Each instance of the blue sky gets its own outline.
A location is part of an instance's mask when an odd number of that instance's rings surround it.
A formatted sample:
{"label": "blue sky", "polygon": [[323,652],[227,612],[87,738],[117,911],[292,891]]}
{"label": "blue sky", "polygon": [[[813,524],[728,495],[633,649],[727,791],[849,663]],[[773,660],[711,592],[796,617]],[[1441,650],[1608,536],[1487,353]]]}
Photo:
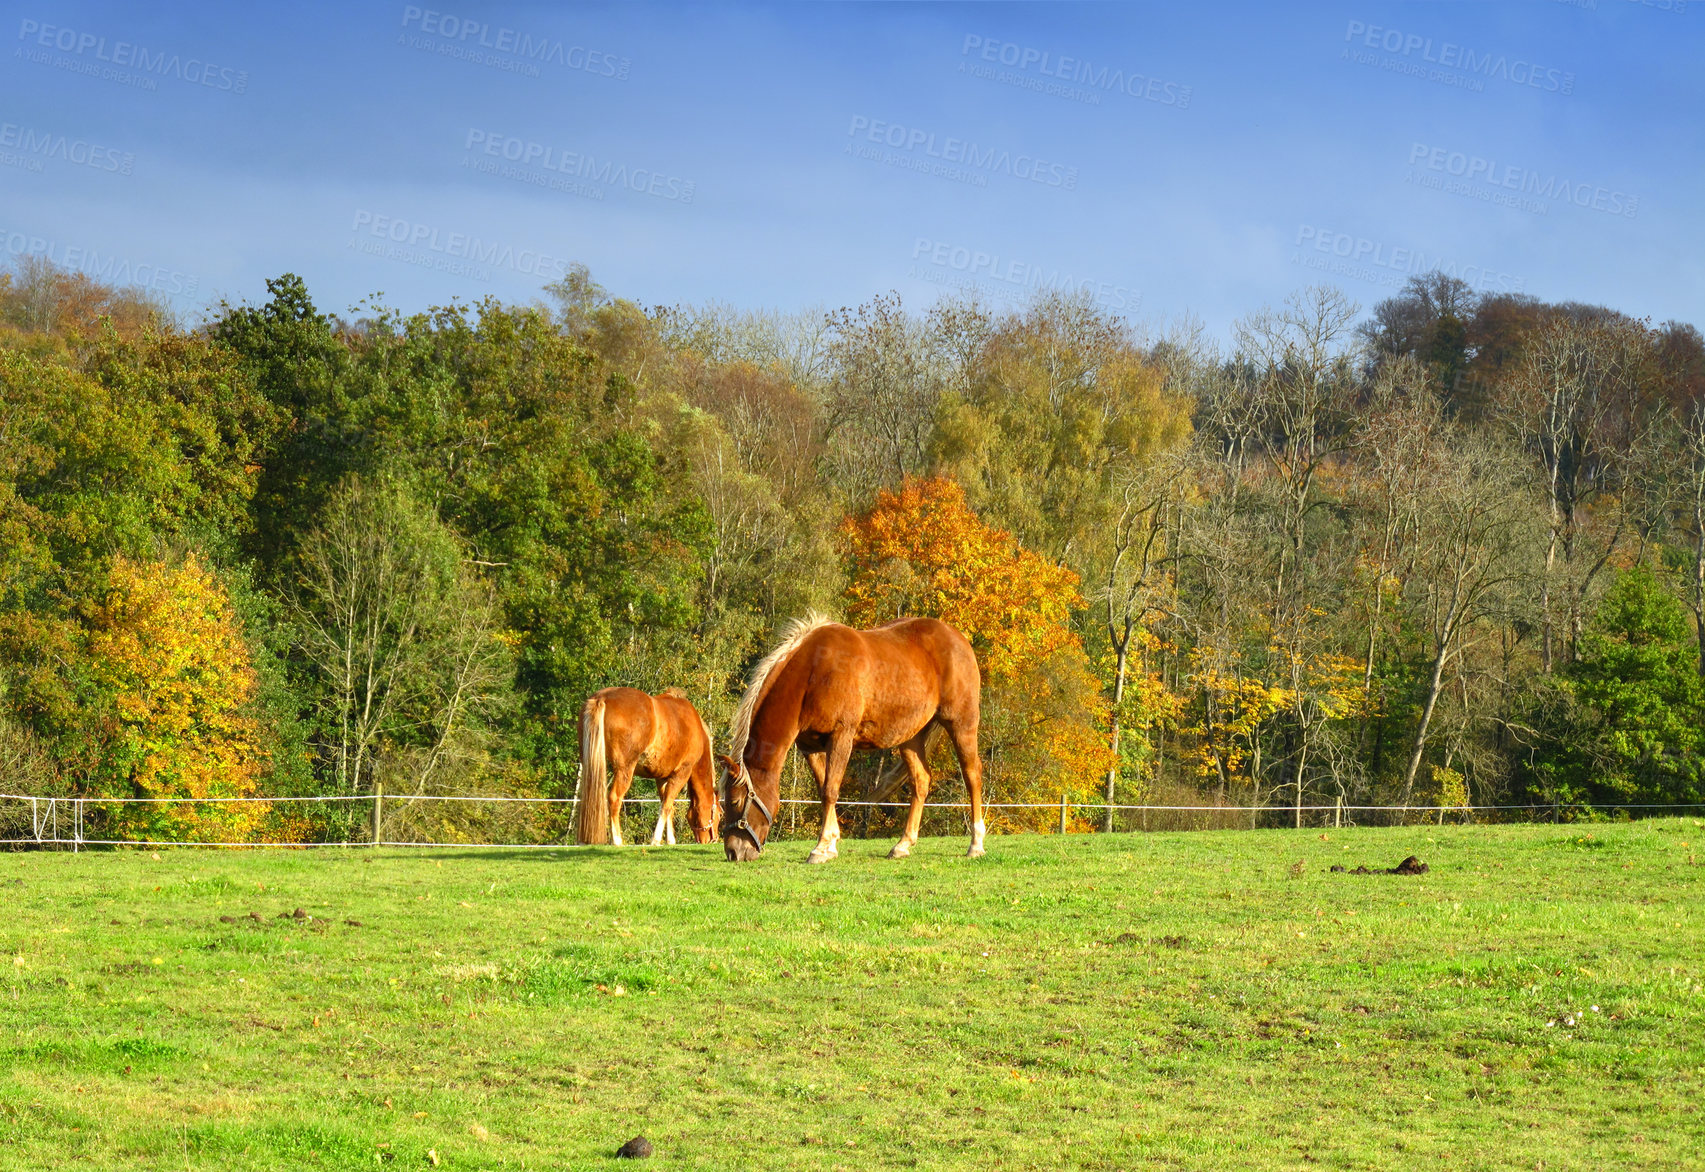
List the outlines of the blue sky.
{"label": "blue sky", "polygon": [[1378,4],[529,5],[521,4],[134,5],[7,3],[7,67],[0,77],[0,239],[10,254],[35,251],[106,277],[152,282],[192,318],[220,299],[259,300],[267,276],[300,272],[323,308],[343,313],[375,294],[404,311],[484,295],[527,301],[568,262],[583,261],[609,290],[645,304],[711,300],[787,309],[852,304],[892,289],[922,307],[946,289],[970,287],[995,305],[1020,302],[1037,284],[1084,286],[1108,308],[1156,327],[1191,312],[1222,337],[1236,317],[1324,279],[1369,306],[1435,264],[1484,289],[1601,302],[1638,315],[1705,323],[1705,68],[1705,0]]}

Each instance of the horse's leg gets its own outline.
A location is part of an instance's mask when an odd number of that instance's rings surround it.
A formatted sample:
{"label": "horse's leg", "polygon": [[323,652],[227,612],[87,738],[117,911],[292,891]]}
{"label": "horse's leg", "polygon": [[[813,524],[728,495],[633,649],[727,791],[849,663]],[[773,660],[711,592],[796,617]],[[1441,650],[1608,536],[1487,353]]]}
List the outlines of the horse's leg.
{"label": "horse's leg", "polygon": [[[694,842],[702,844],[716,841],[719,811],[715,790],[715,779],[711,757],[708,752],[696,760],[688,770],[688,819]],[[702,825],[695,817],[703,817]]]}
{"label": "horse's leg", "polygon": [[906,858],[918,840],[925,801],[930,787],[930,776],[923,758],[925,742],[929,731],[926,727],[925,732],[900,747],[900,753],[905,766],[911,777],[913,797],[904,833],[889,854],[890,859]]}
{"label": "horse's leg", "polygon": [[967,853],[968,857],[980,857],[985,853],[984,842],[986,830],[982,808],[982,767],[977,747],[977,724],[955,723],[948,728],[966,783],[971,811],[972,823],[971,843]]}
{"label": "horse's leg", "polygon": [[620,815],[621,806],[626,794],[631,786],[635,770],[635,764],[616,764],[609,793],[609,821],[612,846],[622,846]]}
{"label": "horse's leg", "polygon": [[826,753],[809,754],[807,759],[818,782],[822,807],[822,819],[819,843],[809,854],[806,862],[814,864],[827,862],[838,854],[838,841],[840,834],[835,808],[839,790],[851,752],[853,737],[849,734],[837,736]]}
{"label": "horse's leg", "polygon": [[673,822],[674,804],[688,777],[688,769],[683,767],[659,783],[660,812],[652,840],[652,845],[661,845],[666,840],[669,845],[676,845],[676,839]]}
{"label": "horse's leg", "polygon": [[[823,751],[812,753],[801,752],[816,784],[821,800],[826,791],[827,783],[827,752]],[[838,839],[838,825],[835,835]],[[826,814],[825,817],[829,817],[833,814]]]}

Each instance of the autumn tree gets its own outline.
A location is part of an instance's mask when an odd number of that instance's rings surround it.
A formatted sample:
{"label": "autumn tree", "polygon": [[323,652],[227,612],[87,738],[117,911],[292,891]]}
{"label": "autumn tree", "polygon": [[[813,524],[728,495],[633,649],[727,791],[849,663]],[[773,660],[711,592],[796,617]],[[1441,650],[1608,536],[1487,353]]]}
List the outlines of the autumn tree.
{"label": "autumn tree", "polygon": [[1371,319],[1356,328],[1367,344],[1376,369],[1390,362],[1412,361],[1423,367],[1449,415],[1470,414],[1478,408],[1471,390],[1464,385],[1472,352],[1468,331],[1478,309],[1480,299],[1471,286],[1459,278],[1437,271],[1411,275],[1398,294],[1375,305]]}
{"label": "autumn tree", "polygon": [[1583,621],[1586,600],[1596,580],[1631,533],[1638,510],[1632,493],[1634,457],[1647,449],[1642,442],[1648,403],[1658,387],[1650,331],[1627,319],[1577,320],[1559,315],[1536,331],[1498,392],[1496,412],[1529,456],[1534,477],[1546,501],[1547,531],[1540,594],[1544,667],[1549,672],[1559,657],[1566,657]]}
{"label": "autumn tree", "polygon": [[1670,486],[1665,498],[1672,517],[1674,538],[1698,645],[1700,674],[1705,677],[1705,338],[1695,326],[1670,321],[1658,334],[1658,360],[1664,376],[1666,404],[1663,429],[1668,441],[1661,463],[1668,471]]}
{"label": "autumn tree", "polygon": [[1432,382],[1421,363],[1410,357],[1385,362],[1378,369],[1359,423],[1359,445],[1366,453],[1361,481],[1355,488],[1368,523],[1362,527],[1355,571],[1356,601],[1366,624],[1364,679],[1375,707],[1374,678],[1390,602],[1400,588],[1399,570],[1405,565],[1424,499],[1425,471],[1437,457],[1447,426],[1442,406],[1432,392]]}
{"label": "autumn tree", "polygon": [[[994,792],[1005,800],[1032,801],[1066,795],[1083,801],[1093,794],[1110,761],[1105,738],[1105,704],[1072,622],[1073,612],[1084,608],[1076,574],[1020,546],[1009,534],[982,523],[968,507],[963,489],[950,479],[911,481],[896,493],[881,492],[869,512],[848,519],[841,528],[849,579],[844,596],[849,621],[867,627],[906,615],[936,616],[962,632],[973,643],[983,674],[983,750]],[[1046,825],[1045,815],[1029,822]]]}
{"label": "autumn tree", "polygon": [[699,365],[713,367],[745,365],[780,375],[804,393],[820,395],[831,372],[830,342],[835,318],[817,307],[790,311],[742,309],[720,300],[701,304],[660,308],[653,316],[661,339],[677,354],[690,356]]}
{"label": "autumn tree", "polygon": [[[257,457],[277,433],[279,420],[225,352],[202,337],[145,331],[131,338],[107,330],[76,342],[39,338],[28,346],[0,346],[0,680],[10,712],[41,742],[69,759],[88,747],[85,620],[90,608],[106,603],[114,557],[157,563],[165,550],[197,549],[209,564],[238,546],[250,529]],[[285,697],[277,714],[284,719],[291,702]]]}
{"label": "autumn tree", "polygon": [[1096,577],[1094,544],[1110,518],[1114,479],[1121,469],[1175,446],[1190,434],[1190,401],[1167,387],[1164,369],[1145,358],[1128,324],[1103,312],[1087,297],[1047,292],[1024,310],[991,322],[965,307],[945,302],[930,319],[938,336],[952,347],[954,377],[941,401],[930,448],[931,468],[964,484],[971,504],[1030,548]]}
{"label": "autumn tree", "polygon": [[943,369],[927,343],[927,326],[904,309],[897,295],[888,295],[852,309],[841,309],[830,315],[827,351],[831,371],[824,409],[834,441],[827,454],[832,468],[851,499],[861,499],[880,487],[897,485],[926,471],[936,406],[943,389]]}
{"label": "autumn tree", "polygon": [[1096,596],[1113,660],[1110,717],[1110,758],[1106,782],[1107,809],[1102,829],[1112,832],[1119,777],[1127,755],[1123,737],[1128,727],[1134,735],[1136,752],[1132,753],[1145,773],[1153,772],[1151,733],[1156,726],[1177,717],[1182,706],[1150,661],[1165,645],[1156,632],[1157,620],[1169,615],[1174,606],[1175,574],[1172,565],[1172,536],[1190,468],[1181,453],[1123,469],[1115,480],[1112,524],[1106,532]]}
{"label": "autumn tree", "polygon": [[1529,573],[1524,540],[1528,498],[1516,463],[1491,437],[1468,435],[1447,424],[1431,440],[1414,472],[1423,479],[1420,490],[1425,502],[1417,516],[1405,585],[1411,622],[1427,639],[1426,665],[1420,682],[1419,713],[1402,783],[1401,802],[1407,806],[1413,799],[1415,781],[1427,749],[1435,710],[1446,681],[1445,672],[1475,641],[1492,633],[1481,628]]}
{"label": "autumn tree", "polygon": [[1293,794],[1294,821],[1299,826],[1310,767],[1325,763],[1335,775],[1338,753],[1333,731],[1342,719],[1362,710],[1363,698],[1346,679],[1335,626],[1340,611],[1335,598],[1345,578],[1326,507],[1331,497],[1322,489],[1340,454],[1352,446],[1356,435],[1349,423],[1358,388],[1352,326],[1358,306],[1336,289],[1316,286],[1289,297],[1280,308],[1262,310],[1237,322],[1238,366],[1248,373],[1243,426],[1255,446],[1266,473],[1254,487],[1270,512],[1278,539],[1260,567],[1268,580],[1265,637],[1243,661],[1260,665],[1268,692],[1285,700],[1278,758],[1288,774]]}
{"label": "autumn tree", "polygon": [[142,286],[114,286],[98,280],[85,273],[57,265],[44,255],[25,255],[15,259],[11,272],[0,272],[0,321],[26,331],[54,334],[97,335],[104,330],[129,339],[151,333],[172,332],[178,317],[167,298]]}
{"label": "autumn tree", "polygon": [[[265,732],[252,709],[258,683],[248,650],[225,591],[193,554],[177,566],[118,557],[112,566],[108,591],[88,617],[87,653],[93,702],[101,716],[100,749],[89,765],[88,791],[92,796],[161,799],[254,797],[270,762]],[[111,805],[105,813],[115,838],[144,837],[184,841],[242,841],[259,831],[271,813],[266,803],[164,804]]]}

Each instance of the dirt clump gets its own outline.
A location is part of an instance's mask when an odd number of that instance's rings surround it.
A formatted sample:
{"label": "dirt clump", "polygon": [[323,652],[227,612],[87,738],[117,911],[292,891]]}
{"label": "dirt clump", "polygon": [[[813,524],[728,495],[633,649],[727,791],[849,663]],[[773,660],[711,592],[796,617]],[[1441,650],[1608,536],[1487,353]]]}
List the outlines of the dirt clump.
{"label": "dirt clump", "polygon": [[1390,874],[1401,875],[1417,875],[1426,874],[1429,869],[1428,865],[1412,855],[1407,857],[1394,868],[1369,868],[1365,864],[1349,871],[1342,865],[1333,865],[1328,869],[1330,873],[1345,873],[1359,875]]}

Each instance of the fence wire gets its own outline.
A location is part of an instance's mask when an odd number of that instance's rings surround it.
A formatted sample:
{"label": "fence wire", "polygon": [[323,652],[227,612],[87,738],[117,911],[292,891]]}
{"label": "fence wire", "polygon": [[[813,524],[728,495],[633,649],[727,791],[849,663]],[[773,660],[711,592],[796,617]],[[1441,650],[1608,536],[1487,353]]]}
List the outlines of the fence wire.
{"label": "fence wire", "polygon": [[[16,803],[28,813],[28,832],[0,838],[0,847],[69,846],[75,851],[88,847],[288,848],[295,849],[372,847],[494,848],[528,850],[566,849],[575,845],[564,841],[524,842],[429,840],[386,837],[382,831],[365,836],[301,841],[227,841],[168,838],[127,838],[92,835],[84,832],[90,806],[99,814],[107,807],[230,805],[261,804],[272,806],[292,803],[374,807],[375,795],[307,795],[268,797],[161,798],[40,796],[0,793],[0,803]],[[1410,805],[1318,804],[1271,806],[1185,805],[1074,802],[1066,799],[1055,803],[984,803],[984,810],[1045,810],[1060,813],[1062,827],[1070,815],[1105,818],[1111,812],[1292,817],[1302,814],[1331,814],[1341,827],[1343,817],[1367,814],[1425,814],[1429,819],[1476,814],[1510,815],[1521,813],[1567,817],[1658,811],[1676,814],[1705,809],[1705,803],[1632,803],[1594,809],[1538,803],[1449,806]],[[423,803],[515,805],[573,807],[578,798],[538,796],[380,794],[379,803],[408,810]],[[836,806],[909,810],[909,800],[841,800]],[[969,802],[925,802],[925,811],[969,811]],[[637,796],[624,799],[623,806],[660,806],[658,797]],[[820,807],[818,799],[782,798],[781,805]]]}

